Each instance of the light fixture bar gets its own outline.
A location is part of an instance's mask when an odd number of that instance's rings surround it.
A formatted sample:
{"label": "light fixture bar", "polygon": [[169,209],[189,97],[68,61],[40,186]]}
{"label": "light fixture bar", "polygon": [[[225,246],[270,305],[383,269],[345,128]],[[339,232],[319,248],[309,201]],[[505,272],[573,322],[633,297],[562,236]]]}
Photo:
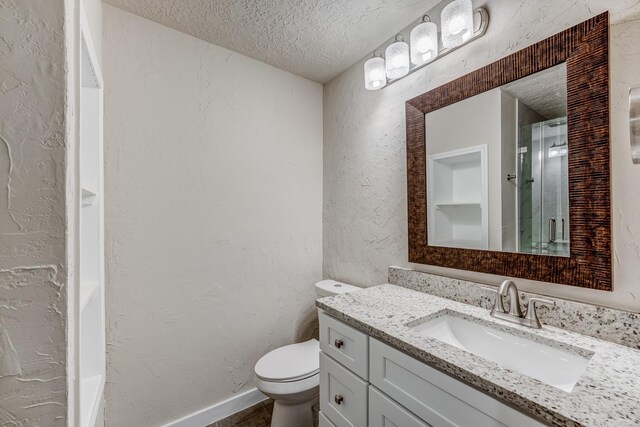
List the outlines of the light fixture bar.
{"label": "light fixture bar", "polygon": [[[474,9],[474,31],[471,37],[462,45],[451,48],[445,48],[439,51],[438,55],[431,61],[417,66],[412,64],[407,74],[402,77],[393,79],[388,79],[385,88],[395,82],[400,80],[424,67],[434,63],[448,54],[462,47],[483,36],[487,30],[489,22],[489,15],[486,9],[482,7]],[[385,46],[381,46],[378,50],[384,50]]]}

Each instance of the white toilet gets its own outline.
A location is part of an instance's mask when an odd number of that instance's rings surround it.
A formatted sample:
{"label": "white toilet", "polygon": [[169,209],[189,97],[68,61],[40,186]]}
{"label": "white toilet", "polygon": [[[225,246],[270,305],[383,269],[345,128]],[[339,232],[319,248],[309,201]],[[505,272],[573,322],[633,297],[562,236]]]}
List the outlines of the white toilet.
{"label": "white toilet", "polygon": [[[257,387],[260,391],[274,400],[274,404],[271,427],[312,427],[312,406],[317,402],[319,391],[319,343],[315,338],[305,342],[283,346],[264,355],[255,365],[255,373],[257,377]],[[323,280],[315,284],[316,291],[319,297],[331,296],[356,290],[360,288],[331,280]]]}

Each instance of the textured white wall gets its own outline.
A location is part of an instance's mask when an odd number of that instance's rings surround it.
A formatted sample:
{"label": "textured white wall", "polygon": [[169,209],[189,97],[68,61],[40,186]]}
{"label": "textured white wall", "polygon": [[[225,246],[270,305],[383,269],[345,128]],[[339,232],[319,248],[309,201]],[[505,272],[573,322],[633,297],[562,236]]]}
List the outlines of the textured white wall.
{"label": "textured white wall", "polygon": [[610,8],[612,18],[610,52],[611,74],[611,129],[613,202],[614,292],[587,290],[566,286],[517,280],[522,289],[640,312],[640,192],[637,187],[640,180],[640,167],[633,165],[630,158],[627,101],[629,87],[640,83],[640,4],[635,0],[620,0],[615,2],[558,0],[491,0],[473,2],[477,6],[485,4],[491,15],[491,23],[484,37],[389,87],[377,92],[365,91],[363,83],[362,60],[324,88],[324,274],[328,277],[367,286],[386,282],[388,265],[409,266],[420,270],[489,283],[499,283],[501,277],[407,263],[406,171],[404,105],[405,101],[589,18]]}
{"label": "textured white wall", "polygon": [[66,155],[65,54],[65,1],[10,0],[0,2],[0,166],[0,424],[26,426],[65,426],[67,418],[67,371],[66,367],[67,281],[65,200]]}
{"label": "textured white wall", "polygon": [[105,86],[105,168],[108,344],[108,372],[106,422],[110,427],[156,425],[173,420],[254,386],[254,363],[267,351],[296,340],[308,317],[314,316],[314,283],[322,276],[322,86],[110,6],[105,6],[103,51]]}

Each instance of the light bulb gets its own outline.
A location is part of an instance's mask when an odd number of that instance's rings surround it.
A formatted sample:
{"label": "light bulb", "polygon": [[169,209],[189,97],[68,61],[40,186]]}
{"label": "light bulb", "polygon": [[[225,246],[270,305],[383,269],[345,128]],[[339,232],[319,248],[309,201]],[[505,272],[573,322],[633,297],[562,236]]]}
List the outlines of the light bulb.
{"label": "light bulb", "polygon": [[393,68],[397,68],[402,67],[405,63],[406,62],[404,57],[401,55],[397,55],[393,57],[391,62],[393,67]]}
{"label": "light bulb", "polygon": [[451,34],[457,35],[461,33],[461,32],[465,30],[465,21],[463,17],[461,16],[454,16],[449,23],[449,30]]}

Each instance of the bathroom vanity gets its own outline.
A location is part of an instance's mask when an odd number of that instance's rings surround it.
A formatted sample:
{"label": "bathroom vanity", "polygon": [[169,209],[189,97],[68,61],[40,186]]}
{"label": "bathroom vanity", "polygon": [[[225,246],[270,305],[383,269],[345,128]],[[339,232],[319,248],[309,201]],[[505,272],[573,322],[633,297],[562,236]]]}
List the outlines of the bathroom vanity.
{"label": "bathroom vanity", "polygon": [[320,426],[535,426],[550,425],[573,426],[634,425],[640,418],[640,352],[631,348],[551,327],[533,329],[492,318],[486,309],[392,285],[380,286],[316,301],[320,311]]}
{"label": "bathroom vanity", "polygon": [[448,426],[461,425],[490,426],[499,425],[538,426],[542,424],[491,397],[364,333],[322,312],[320,316],[321,340],[320,368],[321,382],[321,407],[324,423],[328,426],[361,426],[382,427],[390,424],[400,426]]}

